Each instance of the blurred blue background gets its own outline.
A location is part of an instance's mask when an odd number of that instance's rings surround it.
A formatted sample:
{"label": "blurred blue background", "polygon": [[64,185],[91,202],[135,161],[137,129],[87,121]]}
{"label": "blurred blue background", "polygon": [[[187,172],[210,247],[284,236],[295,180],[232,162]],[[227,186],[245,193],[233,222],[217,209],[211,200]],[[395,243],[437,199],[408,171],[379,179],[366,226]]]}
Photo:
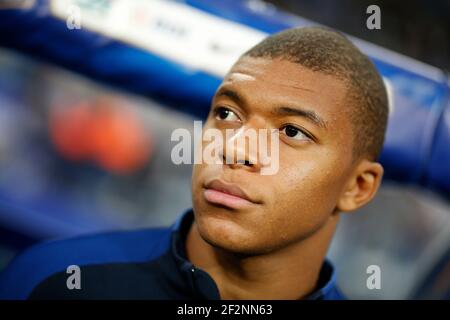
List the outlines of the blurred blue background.
{"label": "blurred blue background", "polygon": [[[94,1],[72,0],[0,1],[0,271],[17,252],[40,241],[114,229],[129,229],[170,224],[183,210],[191,205],[190,182],[191,166],[175,166],[170,159],[172,131],[177,128],[193,129],[193,120],[205,118],[211,98],[223,75],[240,54],[267,35],[291,27],[321,23],[347,33],[356,44],[373,59],[388,87],[390,102],[390,117],[385,147],[381,159],[386,171],[386,178],[376,199],[357,213],[344,216],[328,254],[338,267],[338,284],[348,297],[372,299],[450,298],[450,83],[447,70],[450,66],[450,5],[445,1],[428,2],[416,0],[404,6],[390,1],[275,1],[214,1],[108,0]],[[365,10],[372,3],[381,7],[382,30],[368,30],[364,24],[368,16]],[[380,266],[382,273],[382,290],[367,290],[367,267],[373,264]],[[71,28],[79,15],[82,29]]]}

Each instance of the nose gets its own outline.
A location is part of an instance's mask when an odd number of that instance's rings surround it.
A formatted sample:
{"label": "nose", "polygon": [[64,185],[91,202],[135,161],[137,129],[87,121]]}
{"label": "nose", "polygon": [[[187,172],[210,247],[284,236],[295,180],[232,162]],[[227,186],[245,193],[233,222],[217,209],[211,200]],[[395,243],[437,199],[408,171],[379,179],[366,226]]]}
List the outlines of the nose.
{"label": "nose", "polygon": [[257,172],[261,170],[261,166],[258,155],[258,131],[252,128],[241,127],[239,130],[230,137],[227,136],[223,145],[221,155],[224,165],[234,169],[243,169],[254,172]]}

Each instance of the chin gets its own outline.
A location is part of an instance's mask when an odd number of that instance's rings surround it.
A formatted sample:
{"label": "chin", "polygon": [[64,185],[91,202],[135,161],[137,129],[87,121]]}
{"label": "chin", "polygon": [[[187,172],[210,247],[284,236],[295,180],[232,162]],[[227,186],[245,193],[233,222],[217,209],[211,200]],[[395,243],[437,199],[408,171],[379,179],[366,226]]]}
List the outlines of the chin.
{"label": "chin", "polygon": [[199,233],[205,242],[214,247],[234,254],[245,255],[259,255],[267,252],[267,247],[263,244],[260,241],[261,232],[249,230],[235,221],[223,219],[224,218],[212,215],[204,217],[196,218],[196,221]]}

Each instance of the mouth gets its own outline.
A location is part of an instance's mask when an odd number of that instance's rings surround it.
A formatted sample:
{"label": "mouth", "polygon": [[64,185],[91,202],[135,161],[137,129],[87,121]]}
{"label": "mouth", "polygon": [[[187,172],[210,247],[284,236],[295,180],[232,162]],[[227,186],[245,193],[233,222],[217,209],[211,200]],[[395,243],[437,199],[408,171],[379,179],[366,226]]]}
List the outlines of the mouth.
{"label": "mouth", "polygon": [[250,198],[245,191],[235,184],[231,184],[227,183],[222,180],[218,179],[214,179],[205,185],[203,195],[206,201],[213,204],[220,205],[230,208],[235,209],[241,209],[259,204],[260,202],[255,201]]}

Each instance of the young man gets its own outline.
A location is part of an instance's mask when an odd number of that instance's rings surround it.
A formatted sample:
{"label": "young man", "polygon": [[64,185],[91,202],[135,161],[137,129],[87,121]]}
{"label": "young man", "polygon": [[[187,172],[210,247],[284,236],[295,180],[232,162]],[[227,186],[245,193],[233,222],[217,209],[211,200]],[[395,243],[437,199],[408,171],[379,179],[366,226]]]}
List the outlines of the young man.
{"label": "young man", "polygon": [[[241,130],[277,129],[279,133],[279,170],[273,175],[261,175],[263,164],[255,160],[248,150],[234,150],[246,160],[220,164],[201,163],[194,166],[192,182],[193,196],[193,210],[187,210],[172,228],[106,234],[38,245],[16,258],[0,278],[0,297],[15,299],[96,299],[127,299],[342,299],[335,285],[334,267],[324,258],[341,213],[356,210],[370,201],[376,193],[382,178],[384,168],[376,161],[383,144],[388,112],[386,91],[382,79],[369,59],[344,37],[336,32],[320,28],[289,29],[267,38],[244,54],[233,66],[216,92],[204,129],[234,129]],[[78,271],[79,279],[72,278]]]}

